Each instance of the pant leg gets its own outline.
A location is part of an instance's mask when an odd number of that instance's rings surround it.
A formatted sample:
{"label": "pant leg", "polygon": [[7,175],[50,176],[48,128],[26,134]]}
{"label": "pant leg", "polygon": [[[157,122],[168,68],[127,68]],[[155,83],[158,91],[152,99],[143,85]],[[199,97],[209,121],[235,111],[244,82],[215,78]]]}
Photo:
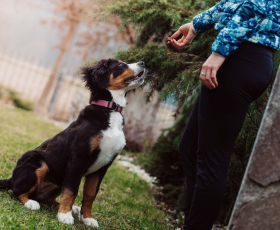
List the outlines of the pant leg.
{"label": "pant leg", "polygon": [[[242,126],[248,106],[240,107],[218,101],[209,93],[207,88],[202,87],[199,114],[199,126],[198,145],[196,165],[197,169],[196,182],[195,188],[193,193],[192,202],[187,221],[186,222],[192,227],[186,228],[190,230],[198,229],[207,230],[211,229],[220,208],[225,191],[225,187],[228,167],[235,140]],[[231,110],[235,107],[236,111]]]}
{"label": "pant leg", "polygon": [[185,218],[187,218],[189,214],[191,203],[196,182],[196,176],[197,172],[196,165],[196,154],[198,147],[198,112],[199,106],[200,94],[199,94],[192,110],[186,127],[181,139],[179,147],[179,151],[181,156],[181,159],[183,164],[183,168],[185,176]]}
{"label": "pant leg", "polygon": [[[193,196],[195,189],[196,180],[197,174],[197,156],[199,137],[200,133],[200,140],[202,135],[201,130],[199,130],[199,126],[202,127],[206,123],[198,116],[204,116],[206,107],[207,101],[205,101],[208,97],[205,93],[205,88],[206,87],[202,86],[202,90],[199,94],[191,113],[190,117],[182,137],[180,142],[179,149],[184,170],[185,176],[185,227],[187,227],[188,223],[188,218],[190,213]],[[222,76],[232,65],[231,61],[227,61],[222,66],[219,71]],[[192,230],[200,229],[192,226]],[[200,102],[203,96],[202,105]],[[234,57],[230,58],[234,60]],[[219,81],[219,85],[221,84]]]}
{"label": "pant leg", "polygon": [[[188,211],[188,217],[186,221],[186,230],[210,230],[220,208],[225,190],[227,171],[236,138],[242,127],[249,104],[255,99],[260,96],[268,84],[272,75],[273,65],[273,59],[270,57],[261,53],[255,53],[257,47],[251,50],[246,46],[237,51],[233,56],[226,60],[225,64],[220,69],[217,76],[219,85],[216,89],[211,90],[203,86],[201,90],[198,111],[198,146],[196,162],[197,173],[194,191],[186,194],[188,196],[192,195],[192,202]],[[187,200],[191,199],[187,196]]]}

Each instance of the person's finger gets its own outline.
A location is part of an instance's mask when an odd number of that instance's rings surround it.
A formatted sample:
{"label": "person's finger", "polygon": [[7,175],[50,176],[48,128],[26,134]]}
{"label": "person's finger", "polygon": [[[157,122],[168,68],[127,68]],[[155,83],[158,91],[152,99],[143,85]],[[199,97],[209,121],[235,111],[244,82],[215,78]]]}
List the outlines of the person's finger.
{"label": "person's finger", "polygon": [[173,41],[172,45],[178,49],[180,50],[184,48],[186,46],[182,43],[177,42],[179,41],[174,40]]}
{"label": "person's finger", "polygon": [[190,40],[186,38],[181,42],[186,46],[187,46],[191,44],[191,40]]}
{"label": "person's finger", "polygon": [[217,88],[218,84],[216,76],[217,72],[215,68],[212,68],[211,75],[212,82],[214,83]]}
{"label": "person's finger", "polygon": [[200,74],[200,76],[201,80],[205,80],[206,76],[206,72],[207,70],[205,64],[203,64],[202,67]]}
{"label": "person's finger", "polygon": [[177,42],[182,43],[186,38],[187,37],[183,34],[182,38],[177,41]]}
{"label": "person's finger", "polygon": [[183,37],[176,42],[181,43],[183,42],[185,38],[184,39]]}
{"label": "person's finger", "polygon": [[175,40],[174,38],[173,40],[166,41],[168,42],[166,43],[173,45]]}
{"label": "person's finger", "polygon": [[179,49],[182,49],[187,46],[187,42],[185,40],[180,43],[178,41],[174,40],[173,39],[173,43],[177,46],[174,46]]}
{"label": "person's finger", "polygon": [[205,85],[208,89],[209,87],[209,85],[206,79],[206,72],[207,70],[203,64],[203,66],[200,74],[200,78],[201,80],[203,85]]}
{"label": "person's finger", "polygon": [[206,86],[207,88],[207,82],[205,80],[201,79],[202,84]]}
{"label": "person's finger", "polygon": [[195,38],[196,34],[190,32],[190,29],[185,39],[186,41],[185,40],[186,44],[190,45],[193,39]]}
{"label": "person's finger", "polygon": [[179,49],[179,48],[175,42],[173,41],[174,42],[169,42],[169,44],[170,44],[174,47],[178,49]]}
{"label": "person's finger", "polygon": [[173,39],[178,37],[182,32],[181,33],[181,28],[180,28],[170,37]]}
{"label": "person's finger", "polygon": [[208,88],[211,89],[211,85],[209,83],[206,79],[205,77],[205,80],[202,81],[202,84]]}
{"label": "person's finger", "polygon": [[206,72],[206,79],[209,85],[209,86],[210,89],[214,89],[215,87],[214,83],[212,82],[211,75],[211,68],[212,70],[211,66],[208,66]]}
{"label": "person's finger", "polygon": [[203,84],[205,81],[205,76],[200,75],[200,78]]}
{"label": "person's finger", "polygon": [[211,83],[212,83],[210,79],[209,73],[210,75],[209,69],[207,65],[208,64],[203,64],[203,71],[201,71],[201,79],[203,79],[203,81],[202,81],[205,86],[210,89],[214,88],[213,87]]}

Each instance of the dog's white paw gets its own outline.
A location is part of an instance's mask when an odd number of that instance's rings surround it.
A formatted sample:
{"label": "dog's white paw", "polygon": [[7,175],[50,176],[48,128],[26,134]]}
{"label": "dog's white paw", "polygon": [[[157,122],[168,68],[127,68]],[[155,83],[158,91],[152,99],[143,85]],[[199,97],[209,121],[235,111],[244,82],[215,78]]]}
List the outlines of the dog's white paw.
{"label": "dog's white paw", "polygon": [[73,205],[72,207],[72,211],[74,214],[78,214],[79,216],[79,220],[80,218],[80,212],[81,208],[77,206]]}
{"label": "dog's white paw", "polygon": [[37,201],[31,200],[29,200],[23,205],[29,209],[34,210],[39,210],[40,209],[40,205]]}
{"label": "dog's white paw", "polygon": [[83,218],[83,215],[81,215],[81,221],[88,226],[90,226],[94,227],[99,228],[98,222],[94,219],[92,218]]}
{"label": "dog's white paw", "polygon": [[72,212],[70,211],[67,213],[58,213],[57,216],[58,220],[63,223],[70,225],[74,224],[74,218],[72,216]]}

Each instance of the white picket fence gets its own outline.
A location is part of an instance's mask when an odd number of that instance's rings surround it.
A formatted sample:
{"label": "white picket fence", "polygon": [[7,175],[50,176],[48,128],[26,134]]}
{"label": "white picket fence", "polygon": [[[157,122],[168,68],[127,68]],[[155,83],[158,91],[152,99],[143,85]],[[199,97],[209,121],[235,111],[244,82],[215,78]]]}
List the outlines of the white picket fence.
{"label": "white picket fence", "polygon": [[[0,86],[10,89],[16,92],[21,99],[28,101],[36,105],[51,73],[51,67],[44,63],[26,56],[9,53],[0,53]],[[137,125],[138,129],[142,129],[143,139],[147,135],[146,132],[154,138],[151,139],[155,140],[160,133],[162,129],[167,128],[173,125],[175,121],[172,115],[173,115],[175,108],[171,103],[161,102],[159,106],[150,106],[154,103],[146,104],[144,98],[145,92],[140,90],[136,91],[136,95],[131,95],[132,99],[129,99],[129,106],[123,112],[128,119],[126,119],[136,123],[130,125]],[[53,110],[50,114],[52,119],[68,123],[73,121],[77,116],[79,112],[84,106],[88,104],[89,93],[84,87],[82,82],[78,76],[74,76],[70,71],[65,70],[60,74],[61,78],[59,90],[56,99]],[[155,104],[158,99],[158,95],[156,95]],[[140,97],[140,101],[134,99]],[[156,109],[158,111],[152,111]]]}

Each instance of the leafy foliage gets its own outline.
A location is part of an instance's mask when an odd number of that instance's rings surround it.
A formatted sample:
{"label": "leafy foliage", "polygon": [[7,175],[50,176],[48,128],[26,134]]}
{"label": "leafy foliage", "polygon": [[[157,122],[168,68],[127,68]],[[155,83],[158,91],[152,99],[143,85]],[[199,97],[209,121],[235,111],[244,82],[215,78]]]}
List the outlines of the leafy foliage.
{"label": "leafy foliage", "polygon": [[151,91],[147,96],[151,96],[154,90],[161,91],[161,98],[164,99],[169,95],[173,95],[178,103],[178,112],[180,107],[199,85],[199,76],[201,65],[208,57],[211,52],[210,47],[218,32],[212,30],[197,36],[192,45],[180,51],[174,48],[170,45],[166,45],[167,37],[172,34],[182,25],[191,21],[192,17],[202,10],[208,8],[214,4],[214,0],[207,0],[203,9],[201,9],[201,3],[184,0],[173,0],[169,1],[159,0],[131,0],[125,1],[117,0],[112,2],[104,1],[96,1],[103,4],[103,8],[101,7],[99,13],[95,13],[96,17],[106,20],[112,14],[119,16],[122,20],[120,31],[124,26],[131,25],[137,30],[136,45],[127,50],[119,50],[115,57],[128,63],[137,62],[141,60],[145,62],[148,72],[145,79],[145,83],[151,85]]}

